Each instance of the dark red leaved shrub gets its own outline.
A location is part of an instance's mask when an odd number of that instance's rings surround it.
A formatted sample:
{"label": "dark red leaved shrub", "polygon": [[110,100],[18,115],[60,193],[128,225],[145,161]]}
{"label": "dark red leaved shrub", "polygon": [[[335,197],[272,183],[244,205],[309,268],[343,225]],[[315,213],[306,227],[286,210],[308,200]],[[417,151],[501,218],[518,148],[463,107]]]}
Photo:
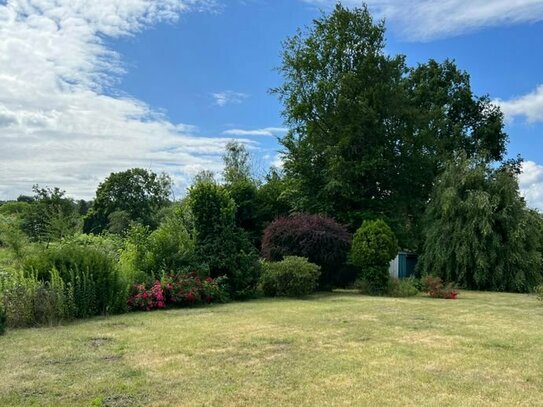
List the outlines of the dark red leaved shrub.
{"label": "dark red leaved shrub", "polygon": [[321,266],[321,274],[320,287],[343,286],[347,283],[339,280],[342,274],[338,273],[344,264],[352,241],[352,236],[343,225],[339,224],[331,218],[319,215],[313,215],[300,213],[289,217],[278,218],[265,229],[262,242],[262,256],[269,261],[280,261],[287,256],[294,256],[305,257],[311,262]]}

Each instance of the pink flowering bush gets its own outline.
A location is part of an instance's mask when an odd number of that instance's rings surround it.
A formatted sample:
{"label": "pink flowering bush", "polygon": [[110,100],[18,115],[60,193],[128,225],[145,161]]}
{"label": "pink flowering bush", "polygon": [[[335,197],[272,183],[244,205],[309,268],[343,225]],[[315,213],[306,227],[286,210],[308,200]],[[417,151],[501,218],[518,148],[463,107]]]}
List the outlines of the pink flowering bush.
{"label": "pink flowering bush", "polygon": [[162,309],[166,306],[163,289],[160,281],[155,281],[151,288],[147,289],[144,284],[137,284],[133,286],[132,294],[129,298],[128,303],[130,309],[135,310],[143,310],[150,311],[156,309]]}
{"label": "pink flowering bush", "polygon": [[145,284],[138,284],[134,285],[132,294],[129,299],[128,303],[130,310],[142,310],[149,311],[164,308],[167,306],[191,306],[201,304],[208,304],[214,302],[226,302],[228,299],[228,291],[226,285],[226,277],[220,277],[213,279],[209,277],[205,278],[201,278],[197,273],[187,273],[189,274],[168,275],[163,277],[162,281],[156,281],[151,288],[147,289]]}

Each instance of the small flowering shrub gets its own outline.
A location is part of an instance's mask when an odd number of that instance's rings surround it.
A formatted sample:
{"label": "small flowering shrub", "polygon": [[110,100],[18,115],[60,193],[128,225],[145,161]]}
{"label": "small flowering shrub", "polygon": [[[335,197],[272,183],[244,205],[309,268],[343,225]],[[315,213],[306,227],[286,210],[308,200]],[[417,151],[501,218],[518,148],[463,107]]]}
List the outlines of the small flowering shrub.
{"label": "small flowering shrub", "polygon": [[423,291],[427,293],[431,297],[435,298],[452,299],[457,299],[458,292],[454,290],[454,284],[452,283],[444,284],[440,277],[434,277],[429,275],[422,278]]}
{"label": "small flowering shrub", "polygon": [[134,310],[138,309],[148,311],[165,308],[165,303],[164,292],[160,281],[156,281],[151,288],[147,289],[144,284],[137,284],[133,286],[133,291],[128,301],[129,308]]}
{"label": "small flowering shrub", "polygon": [[225,277],[211,278],[202,278],[196,273],[187,273],[189,274],[168,275],[163,277],[162,281],[156,281],[149,289],[143,284],[138,284],[134,285],[132,294],[127,302],[131,310],[143,310],[148,311],[165,308],[168,306],[189,306],[201,304],[208,304],[214,302],[226,302],[228,299],[228,290]]}

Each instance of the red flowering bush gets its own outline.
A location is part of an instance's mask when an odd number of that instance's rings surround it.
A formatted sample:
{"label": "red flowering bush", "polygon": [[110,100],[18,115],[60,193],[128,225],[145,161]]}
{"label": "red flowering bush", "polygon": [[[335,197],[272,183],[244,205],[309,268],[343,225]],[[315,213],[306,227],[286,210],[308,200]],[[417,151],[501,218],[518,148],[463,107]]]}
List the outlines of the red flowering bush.
{"label": "red flowering bush", "polygon": [[458,292],[454,288],[454,283],[449,283],[445,285],[440,277],[435,277],[428,275],[422,279],[423,291],[427,293],[431,297],[435,298],[452,299],[457,299]]}
{"label": "red flowering bush", "polygon": [[156,281],[151,288],[147,289],[144,284],[138,284],[134,285],[132,294],[129,298],[128,303],[130,309],[136,309],[150,311],[154,309],[162,309],[166,306],[163,288],[160,281]]}
{"label": "red flowering bush", "polygon": [[134,286],[133,293],[130,297],[128,303],[131,310],[149,310],[164,308],[168,305],[181,306],[190,306],[200,304],[206,304],[214,302],[224,302],[228,300],[228,291],[225,285],[226,277],[219,277],[214,279],[209,277],[203,279],[196,273],[187,273],[189,274],[167,275],[160,281],[156,281],[150,289],[146,289],[145,284],[138,284]]}

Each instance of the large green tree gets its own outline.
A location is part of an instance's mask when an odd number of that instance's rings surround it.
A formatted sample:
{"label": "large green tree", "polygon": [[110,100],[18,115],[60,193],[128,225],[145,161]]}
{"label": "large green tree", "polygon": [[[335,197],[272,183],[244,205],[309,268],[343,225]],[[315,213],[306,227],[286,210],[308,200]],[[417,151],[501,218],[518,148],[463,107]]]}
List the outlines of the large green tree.
{"label": "large green tree", "polygon": [[541,253],[542,221],[539,214],[527,209],[518,187],[519,161],[506,163],[496,169],[483,162],[462,157],[452,161],[438,178],[425,214],[425,242],[418,267],[420,272],[437,275],[448,281],[454,281],[463,287],[474,289],[521,292],[525,292],[542,282]]}
{"label": "large green tree", "polygon": [[159,210],[170,203],[172,183],[170,177],[165,174],[157,174],[149,170],[138,168],[134,168],[124,171],[110,174],[98,187],[92,207],[85,217],[84,228],[85,233],[100,233],[111,226],[113,232],[119,232],[126,228],[130,222],[136,222],[153,227],[157,227],[157,220],[156,216]]}
{"label": "large green tree", "polygon": [[502,130],[503,124],[502,113],[484,97],[476,97],[471,90],[469,76],[450,61],[440,63],[433,61],[409,69],[403,55],[386,55],[384,22],[375,23],[367,7],[348,9],[338,4],[332,13],[315,20],[312,26],[286,40],[280,70],[284,80],[282,85],[272,91],[278,95],[284,106],[283,114],[291,130],[282,140],[285,150],[285,169],[295,209],[330,214],[355,229],[366,219],[383,218],[392,226],[404,247],[416,247],[419,234],[418,225],[435,178],[442,169],[441,163],[459,151],[488,160],[500,160],[505,151],[506,136]]}

